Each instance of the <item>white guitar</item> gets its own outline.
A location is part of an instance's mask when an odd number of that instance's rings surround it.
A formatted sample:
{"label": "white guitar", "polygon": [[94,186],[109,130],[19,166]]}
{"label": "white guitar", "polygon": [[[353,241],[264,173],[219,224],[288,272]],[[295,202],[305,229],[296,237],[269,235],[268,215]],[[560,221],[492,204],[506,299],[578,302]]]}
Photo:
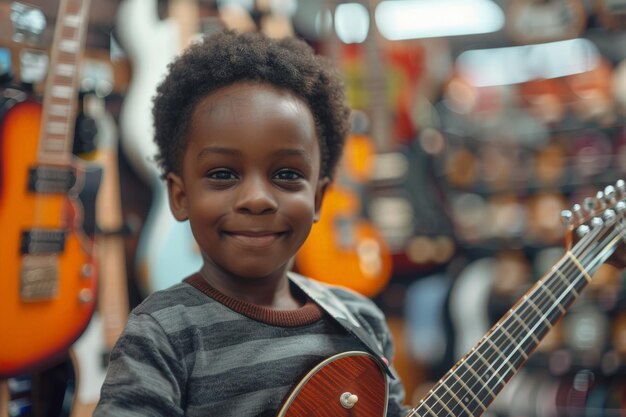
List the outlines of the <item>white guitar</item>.
{"label": "white guitar", "polygon": [[[197,250],[188,222],[178,223],[170,213],[167,194],[156,165],[152,160],[157,150],[153,141],[152,108],[152,99],[156,92],[156,87],[165,76],[168,65],[180,51],[184,37],[179,28],[187,30],[194,24],[178,22],[176,18],[159,19],[156,0],[123,0],[118,9],[117,20],[120,40],[131,61],[132,69],[132,80],[122,106],[120,116],[121,146],[133,167],[153,191],[153,201],[139,240],[135,262],[142,290],[148,293],[168,287],[189,274],[198,270],[201,265],[201,256]],[[194,7],[194,0],[179,0],[171,2],[179,11],[186,7]],[[171,13],[179,17],[186,13]]]}

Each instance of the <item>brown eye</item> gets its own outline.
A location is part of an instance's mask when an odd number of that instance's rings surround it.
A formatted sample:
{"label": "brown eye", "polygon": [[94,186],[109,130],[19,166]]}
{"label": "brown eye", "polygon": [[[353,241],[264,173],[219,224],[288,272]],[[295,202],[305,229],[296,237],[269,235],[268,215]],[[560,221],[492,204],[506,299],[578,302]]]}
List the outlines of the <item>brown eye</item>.
{"label": "brown eye", "polygon": [[293,170],[282,170],[275,174],[274,178],[278,180],[285,181],[294,181],[302,179],[303,177],[301,174]]}
{"label": "brown eye", "polygon": [[236,180],[237,176],[232,172],[228,170],[217,170],[209,173],[208,176],[210,179],[219,180]]}

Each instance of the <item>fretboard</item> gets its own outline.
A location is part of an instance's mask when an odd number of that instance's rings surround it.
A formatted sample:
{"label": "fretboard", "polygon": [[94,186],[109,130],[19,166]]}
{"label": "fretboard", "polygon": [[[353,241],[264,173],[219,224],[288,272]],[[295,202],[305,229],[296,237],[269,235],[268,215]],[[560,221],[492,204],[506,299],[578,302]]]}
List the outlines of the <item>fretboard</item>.
{"label": "fretboard", "polygon": [[89,7],[89,0],[61,0],[53,40],[50,56],[49,72],[44,91],[42,123],[41,127],[38,158],[40,162],[54,164],[67,164],[71,161],[79,75],[79,67],[82,56],[87,23],[87,14]]}
{"label": "fretboard", "polygon": [[614,221],[620,227],[599,227],[583,237],[547,274],[543,276],[441,380],[408,416],[429,416],[434,417],[451,416],[460,417],[481,415],[515,373],[520,369],[543,338],[564,314],[590,282],[595,271],[606,261],[623,239],[620,222]]}

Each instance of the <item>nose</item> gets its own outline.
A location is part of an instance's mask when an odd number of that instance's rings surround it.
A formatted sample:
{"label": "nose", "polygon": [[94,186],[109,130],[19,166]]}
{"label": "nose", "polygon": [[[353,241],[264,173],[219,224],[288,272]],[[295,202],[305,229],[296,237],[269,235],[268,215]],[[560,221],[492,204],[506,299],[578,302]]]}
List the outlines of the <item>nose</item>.
{"label": "nose", "polygon": [[240,212],[255,214],[263,214],[275,212],[277,208],[277,201],[275,196],[273,187],[270,181],[260,175],[250,175],[245,177],[238,187],[238,193],[235,205],[235,209]]}

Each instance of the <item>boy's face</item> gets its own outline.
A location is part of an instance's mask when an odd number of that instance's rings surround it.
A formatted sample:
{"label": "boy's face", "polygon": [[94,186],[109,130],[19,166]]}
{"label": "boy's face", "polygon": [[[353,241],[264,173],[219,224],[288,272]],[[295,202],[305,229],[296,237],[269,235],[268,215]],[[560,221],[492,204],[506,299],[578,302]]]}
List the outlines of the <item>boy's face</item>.
{"label": "boy's face", "polygon": [[178,220],[189,219],[193,233],[204,255],[207,267],[212,268],[214,273],[229,277],[254,278],[286,273],[290,260],[305,240],[319,212],[323,195],[329,179],[320,179],[320,150],[312,114],[304,102],[292,94],[267,85],[247,82],[225,87],[210,94],[199,102],[193,113],[180,175],[172,174],[168,175],[168,189],[172,211]]}

